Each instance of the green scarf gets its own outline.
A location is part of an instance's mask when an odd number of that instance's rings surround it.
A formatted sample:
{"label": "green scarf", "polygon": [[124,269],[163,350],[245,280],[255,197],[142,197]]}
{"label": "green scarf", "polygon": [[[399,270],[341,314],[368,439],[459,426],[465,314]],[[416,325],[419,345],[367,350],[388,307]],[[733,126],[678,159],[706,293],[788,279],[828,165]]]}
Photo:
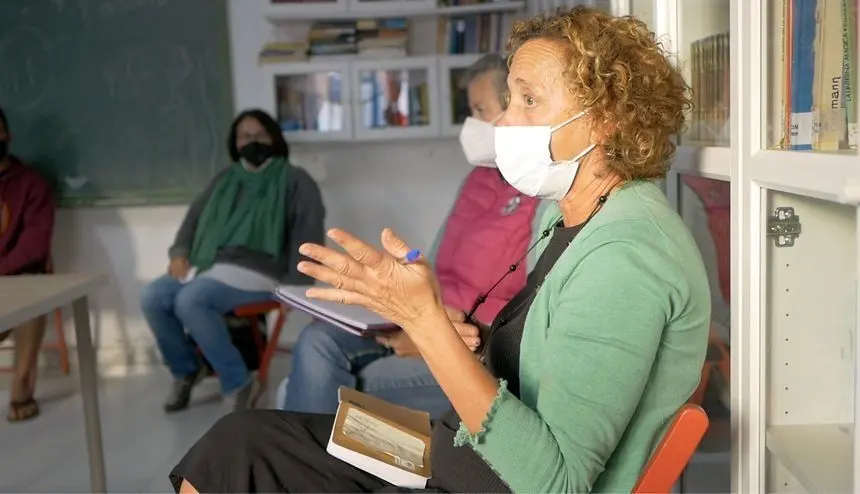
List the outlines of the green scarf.
{"label": "green scarf", "polygon": [[276,258],[280,257],[283,251],[285,232],[287,176],[291,166],[283,158],[275,157],[261,171],[248,171],[240,164],[234,164],[216,184],[198,221],[190,255],[190,264],[202,272],[212,267],[220,249],[229,246],[241,246],[271,255]]}

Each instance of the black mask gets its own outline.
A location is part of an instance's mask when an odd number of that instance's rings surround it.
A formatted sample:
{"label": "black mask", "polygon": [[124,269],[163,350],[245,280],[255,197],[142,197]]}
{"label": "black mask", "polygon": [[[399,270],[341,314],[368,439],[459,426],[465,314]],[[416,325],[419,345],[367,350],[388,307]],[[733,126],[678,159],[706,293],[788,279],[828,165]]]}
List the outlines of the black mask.
{"label": "black mask", "polygon": [[3,139],[5,140],[0,140],[0,160],[4,160],[7,157],[8,153],[8,140]]}
{"label": "black mask", "polygon": [[252,142],[239,149],[239,153],[242,158],[247,161],[250,165],[257,166],[261,165],[273,156],[274,150],[272,145],[258,142]]}

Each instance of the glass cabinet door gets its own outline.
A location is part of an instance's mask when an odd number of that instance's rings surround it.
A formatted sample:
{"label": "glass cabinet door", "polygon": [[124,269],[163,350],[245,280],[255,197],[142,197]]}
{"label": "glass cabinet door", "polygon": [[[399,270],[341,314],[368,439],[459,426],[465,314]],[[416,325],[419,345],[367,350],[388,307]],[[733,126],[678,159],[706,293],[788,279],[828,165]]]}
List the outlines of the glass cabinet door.
{"label": "glass cabinet door", "polygon": [[447,136],[458,136],[463,122],[471,113],[468,101],[467,86],[467,69],[481,57],[481,55],[450,55],[439,59],[440,92],[442,123],[441,134]]}
{"label": "glass cabinet door", "polygon": [[350,139],[352,137],[350,117],[348,63],[326,64],[312,62],[286,64],[276,67],[267,67],[266,81],[274,102],[272,113],[288,140],[303,141],[336,140]]}
{"label": "glass cabinet door", "polygon": [[764,340],[761,358],[764,363],[766,389],[765,400],[766,492],[784,493],[807,492],[856,492],[853,468],[855,423],[855,355],[857,295],[857,256],[856,207],[772,190],[765,190],[769,216],[763,262]]}
{"label": "glass cabinet door", "polygon": [[438,82],[434,57],[416,57],[406,60],[382,61],[354,61],[352,70],[354,98],[356,102],[354,120],[356,139],[386,139],[428,137],[437,136],[439,132],[438,95]]}
{"label": "glass cabinet door", "polygon": [[691,146],[715,146],[728,147],[730,143],[730,55],[729,20],[730,0],[677,1],[679,24],[678,28],[679,40],[677,49],[684,75],[692,89],[693,107],[690,114],[688,130],[682,137],[681,144]]}
{"label": "glass cabinet door", "polygon": [[762,0],[767,10],[767,32],[761,44],[767,51],[766,75],[768,80],[764,96],[766,122],[765,148],[770,149],[852,155],[857,155],[857,115],[855,82],[857,78],[857,1],[827,0],[809,1],[787,0]]}

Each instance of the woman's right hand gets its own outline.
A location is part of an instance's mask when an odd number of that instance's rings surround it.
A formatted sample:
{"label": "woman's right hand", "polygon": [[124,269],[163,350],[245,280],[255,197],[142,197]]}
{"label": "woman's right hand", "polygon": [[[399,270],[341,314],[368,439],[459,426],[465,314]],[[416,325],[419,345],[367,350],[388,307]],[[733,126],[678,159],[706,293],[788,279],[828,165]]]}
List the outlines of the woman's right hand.
{"label": "woman's right hand", "polygon": [[168,268],[168,274],[172,277],[178,280],[182,280],[186,278],[190,269],[190,264],[188,258],[179,257],[171,259]]}
{"label": "woman's right hand", "polygon": [[465,313],[460,310],[445,306],[446,313],[449,319],[466,345],[474,352],[481,345],[479,328],[474,325],[467,322],[466,321]]}

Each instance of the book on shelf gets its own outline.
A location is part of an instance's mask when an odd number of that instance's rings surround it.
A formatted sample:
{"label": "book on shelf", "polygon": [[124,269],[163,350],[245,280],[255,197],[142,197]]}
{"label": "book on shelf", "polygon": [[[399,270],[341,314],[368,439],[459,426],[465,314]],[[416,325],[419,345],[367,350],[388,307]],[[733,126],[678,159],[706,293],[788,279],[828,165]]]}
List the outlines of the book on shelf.
{"label": "book on shelf", "polygon": [[478,14],[459,17],[441,18],[437,21],[437,54],[461,54],[494,52],[499,53],[503,52],[506,35],[512,27],[511,16],[500,13]]}
{"label": "book on shelf", "polygon": [[430,125],[430,111],[428,72],[424,69],[406,69],[400,70],[392,69],[390,70],[366,71],[361,72],[359,89],[361,105],[360,111],[362,127],[370,129],[403,128]]}
{"label": "book on shelf", "polygon": [[340,387],[338,408],[326,452],[349,464],[401,488],[423,489],[431,475],[431,428],[429,414],[395,405],[346,387]]}
{"label": "book on shelf", "polygon": [[341,55],[357,54],[357,49],[358,33],[355,21],[316,21],[311,26],[308,36],[309,46],[310,44],[309,52],[311,56]]}
{"label": "book on shelf", "polygon": [[772,87],[777,88],[779,100],[772,102],[778,110],[778,129],[777,148],[793,150],[837,151],[844,149],[857,149],[857,111],[855,99],[854,81],[857,76],[857,45],[856,40],[857,0],[778,0],[776,12],[781,18],[772,47],[782,52],[771,57],[778,65],[771,72],[775,80]]}
{"label": "book on shelf", "polygon": [[400,330],[397,326],[366,309],[359,307],[312,299],[308,298],[305,293],[309,287],[297,285],[281,285],[275,291],[276,296],[284,303],[315,318],[323,320],[343,330],[359,336],[374,336],[380,334],[384,334]]}
{"label": "book on shelf", "polygon": [[343,77],[340,71],[321,71],[310,73],[284,74],[275,76],[276,106],[276,118],[283,132],[307,131],[326,132],[339,132],[344,130],[345,119],[343,105]]}
{"label": "book on shelf", "polygon": [[324,60],[328,57],[349,58],[382,58],[405,57],[408,51],[409,29],[407,18],[392,18],[376,19],[364,18],[366,19],[335,21],[318,21],[313,23],[308,35],[309,51],[312,60]]}
{"label": "book on shelf", "polygon": [[309,45],[307,41],[298,41],[296,42],[270,42],[265,44],[259,55],[259,63],[263,64],[306,61]]}
{"label": "book on shelf", "polygon": [[730,107],[729,92],[730,85],[729,76],[729,33],[720,33],[693,42],[691,46],[691,57],[690,62],[693,105],[688,137],[698,143],[711,144],[721,144],[729,141],[729,111]]}

